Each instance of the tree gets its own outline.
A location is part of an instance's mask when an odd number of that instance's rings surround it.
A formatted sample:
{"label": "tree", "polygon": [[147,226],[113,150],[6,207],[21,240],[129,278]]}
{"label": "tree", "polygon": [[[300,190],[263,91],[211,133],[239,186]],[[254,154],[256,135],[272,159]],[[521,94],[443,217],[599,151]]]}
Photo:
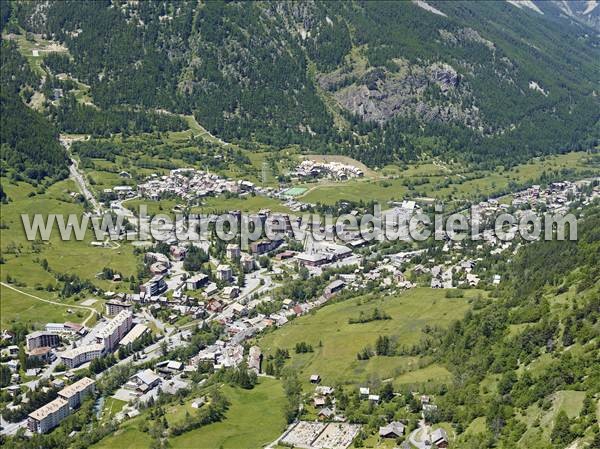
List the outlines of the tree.
{"label": "tree", "polygon": [[564,410],[561,410],[558,414],[555,421],[554,427],[551,433],[551,441],[555,444],[559,446],[563,447],[570,443],[574,439],[575,435],[570,431],[571,422]]}

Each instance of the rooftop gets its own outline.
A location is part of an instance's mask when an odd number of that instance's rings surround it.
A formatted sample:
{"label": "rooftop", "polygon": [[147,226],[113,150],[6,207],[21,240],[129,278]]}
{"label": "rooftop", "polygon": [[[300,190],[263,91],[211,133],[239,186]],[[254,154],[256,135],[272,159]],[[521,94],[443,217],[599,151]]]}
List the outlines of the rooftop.
{"label": "rooftop", "polygon": [[87,377],[85,377],[72,384],[67,386],[58,392],[58,395],[65,398],[69,398],[80,392],[84,390],[95,383],[95,381]]}
{"label": "rooftop", "polygon": [[38,421],[41,421],[51,414],[57,411],[69,403],[64,399],[59,397],[29,414],[28,416]]}

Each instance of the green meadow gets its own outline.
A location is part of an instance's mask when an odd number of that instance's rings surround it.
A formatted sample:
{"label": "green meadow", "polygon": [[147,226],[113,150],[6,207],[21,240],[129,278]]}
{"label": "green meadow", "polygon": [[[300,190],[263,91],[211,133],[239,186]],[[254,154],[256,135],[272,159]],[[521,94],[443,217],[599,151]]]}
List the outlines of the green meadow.
{"label": "green meadow", "polygon": [[[87,293],[61,300],[55,290],[58,286],[55,275],[59,273],[77,274],[81,279],[89,279],[98,287],[104,290],[118,291],[128,289],[128,285],[95,278],[104,267],[109,267],[128,277],[135,274],[137,269],[137,259],[130,244],[119,242],[109,248],[101,248],[90,245],[96,239],[92,231],[87,232],[84,240],[78,241],[73,238],[67,241],[62,241],[56,227],[49,241],[27,241],[20,214],[42,214],[45,218],[49,213],[62,214],[76,214],[79,218],[83,212],[83,206],[74,200],[70,193],[78,191],[72,180],[62,181],[52,185],[44,193],[37,193],[31,185],[23,183],[11,184],[6,178],[2,178],[2,185],[10,200],[8,204],[2,205],[2,228],[0,232],[1,247],[3,262],[0,266],[0,277],[3,282],[11,281],[13,287],[41,298],[64,303],[66,308],[41,302],[3,287],[1,299],[2,325],[16,319],[25,320],[33,324],[41,324],[50,321],[82,321],[89,315],[89,311],[73,309],[74,313],[66,315],[65,311],[69,306],[94,296]],[[93,306],[101,311],[103,302],[99,299]],[[41,265],[45,259],[49,265],[47,270]]]}
{"label": "green meadow", "polygon": [[[233,449],[262,447],[275,440],[283,431],[286,425],[283,409],[285,401],[283,389],[280,380],[261,377],[258,383],[251,391],[224,385],[219,388],[231,404],[223,421],[201,427],[169,439],[169,447],[206,449],[213,448]],[[125,448],[130,449],[145,449],[151,445],[151,439],[148,433],[143,432],[139,429],[143,421],[148,421],[147,412],[139,416],[124,422],[115,433],[93,445],[91,449]],[[196,411],[190,405],[194,397],[185,401],[184,405],[174,404],[165,407],[165,415],[170,425],[184,419],[186,412],[192,414]]]}
{"label": "green meadow", "polygon": [[[450,373],[443,367],[435,364],[428,360],[410,356],[374,356],[367,360],[357,360],[357,354],[366,346],[373,348],[379,335],[391,337],[399,346],[416,344],[420,339],[422,328],[427,325],[444,327],[461,318],[469,308],[469,301],[482,293],[476,290],[466,290],[464,298],[448,299],[442,290],[425,288],[415,288],[393,296],[377,297],[370,295],[328,305],[308,315],[296,319],[259,339],[257,344],[268,354],[273,354],[278,347],[288,349],[291,355],[285,366],[291,366],[300,376],[305,385],[311,374],[319,374],[325,384],[345,383],[358,384],[364,382],[393,378],[396,384],[444,381],[450,377]],[[392,319],[349,325],[349,319],[357,317],[361,311],[368,315],[375,307],[389,315]],[[296,354],[294,348],[297,343],[303,341],[313,346],[314,353]]]}

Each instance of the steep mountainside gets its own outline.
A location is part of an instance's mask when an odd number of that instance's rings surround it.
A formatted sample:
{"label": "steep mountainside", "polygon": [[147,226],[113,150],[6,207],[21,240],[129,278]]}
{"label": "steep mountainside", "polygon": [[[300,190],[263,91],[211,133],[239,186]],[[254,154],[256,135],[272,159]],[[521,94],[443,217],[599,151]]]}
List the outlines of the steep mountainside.
{"label": "steep mountainside", "polygon": [[0,93],[0,174],[5,175],[11,167],[11,173],[15,179],[24,179],[36,182],[46,177],[61,179],[68,175],[68,158],[64,149],[58,141],[58,132],[50,122],[41,114],[27,107],[20,95],[23,90],[38,86],[39,79],[30,69],[25,59],[19,53],[13,43],[3,41],[1,48],[1,58],[0,81],[2,87]]}
{"label": "steep mountainside", "polygon": [[94,104],[103,109],[124,107],[164,109],[180,113],[191,113],[213,133],[229,140],[250,140],[278,147],[296,143],[315,151],[349,154],[373,166],[430,155],[462,159],[484,165],[509,164],[540,154],[594,147],[598,138],[598,84],[599,38],[592,28],[598,9],[569,2],[571,13],[565,12],[564,1],[537,7],[537,2],[257,2],[253,3],[176,1],[144,2],[105,1],[91,2],[16,2],[12,18],[24,28],[65,44],[71,57],[46,58],[46,66],[53,75],[65,72],[89,87]]}

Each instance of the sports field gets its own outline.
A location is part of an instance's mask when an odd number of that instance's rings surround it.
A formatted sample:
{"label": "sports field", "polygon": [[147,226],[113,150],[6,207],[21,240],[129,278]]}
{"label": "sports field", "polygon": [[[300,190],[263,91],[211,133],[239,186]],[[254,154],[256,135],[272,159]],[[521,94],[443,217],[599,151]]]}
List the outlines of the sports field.
{"label": "sports field", "polygon": [[307,191],[307,188],[299,187],[293,187],[284,191],[283,194],[287,196],[291,196],[294,197],[302,194]]}

